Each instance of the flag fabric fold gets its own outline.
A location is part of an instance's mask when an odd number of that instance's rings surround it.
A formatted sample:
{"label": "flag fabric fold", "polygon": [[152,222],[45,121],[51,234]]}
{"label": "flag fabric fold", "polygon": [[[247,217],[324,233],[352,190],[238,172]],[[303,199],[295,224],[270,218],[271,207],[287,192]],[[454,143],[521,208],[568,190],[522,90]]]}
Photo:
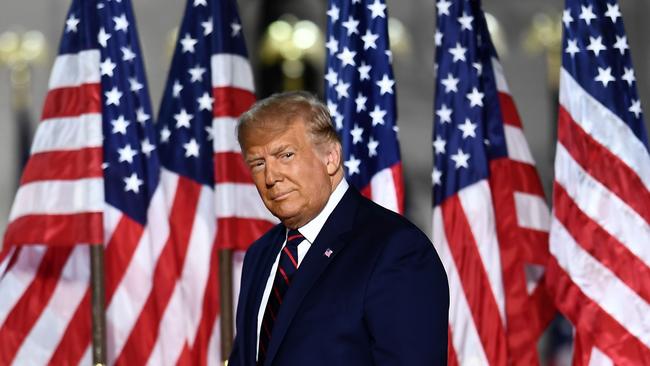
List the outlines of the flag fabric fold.
{"label": "flag fabric fold", "polygon": [[388,14],[384,0],[330,0],[328,13],[325,95],[329,111],[341,138],[343,147],[343,161],[346,179],[367,197],[387,208],[400,213],[404,213],[404,187],[398,137],[395,82],[392,67],[392,56],[388,35]]}
{"label": "flag fabric fold", "polygon": [[479,0],[461,1],[437,0],[437,16],[435,68],[436,72],[433,145],[434,154],[433,183],[433,242],[446,268],[450,285],[449,364],[538,364],[537,341],[555,312],[541,283],[548,254],[548,236],[549,214],[542,188],[513,99],[510,93],[486,24]]}
{"label": "flag fabric fold", "polygon": [[[160,164],[153,148],[155,133],[151,119],[151,109],[134,17],[129,0],[118,2],[90,0],[73,0],[65,24],[58,55],[53,66],[41,119],[32,144],[31,155],[23,174],[10,216],[10,223],[4,238],[4,259],[0,258],[0,318],[0,364],[87,364],[91,362],[90,275],[89,244],[105,245],[107,297],[107,324],[109,341],[129,331],[123,325],[124,315],[138,310],[130,294],[146,291],[147,276],[139,276],[138,281],[126,283],[126,274],[140,268],[139,260],[147,257],[153,225],[158,232],[165,231],[150,213],[164,210],[158,186]],[[132,256],[136,248],[142,258]]]}
{"label": "flag fabric fold", "polygon": [[617,1],[567,0],[563,15],[562,65],[560,73],[558,128],[552,215],[549,246],[551,254],[548,267],[547,286],[558,308],[575,326],[574,365],[600,364],[634,365],[650,363],[650,324],[647,316],[650,312],[650,195],[650,158],[646,131],[627,39],[619,6]]}

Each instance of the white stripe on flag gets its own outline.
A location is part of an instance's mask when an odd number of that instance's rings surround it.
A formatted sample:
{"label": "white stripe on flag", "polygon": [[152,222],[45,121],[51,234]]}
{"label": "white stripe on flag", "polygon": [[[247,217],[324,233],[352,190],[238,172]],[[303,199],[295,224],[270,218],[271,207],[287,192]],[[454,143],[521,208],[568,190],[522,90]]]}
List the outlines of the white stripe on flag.
{"label": "white stripe on flag", "polygon": [[266,208],[260,198],[256,188],[253,184],[235,183],[220,183],[215,186],[215,196],[216,214],[219,218],[223,217],[226,218],[233,217],[259,219],[275,222],[278,221]]}
{"label": "white stripe on flag", "polygon": [[83,84],[96,83],[100,83],[100,51],[96,49],[78,52],[77,54],[67,54],[59,55],[56,59],[53,66],[49,82],[49,89],[77,86]]}
{"label": "white stripe on flag", "polygon": [[492,57],[492,66],[494,71],[494,75],[498,91],[505,93],[510,94],[508,87],[507,82],[504,76],[503,68],[498,59]]}
{"label": "white stripe on flag", "polygon": [[92,355],[91,350],[92,350],[91,346],[89,346],[84,353],[78,365],[79,366],[85,366],[92,365]]}
{"label": "white stripe on flag", "polygon": [[217,117],[212,120],[212,125],[214,138],[213,143],[213,148],[215,153],[226,152],[241,152],[241,148],[238,142],[236,133],[237,119],[230,117]]}
{"label": "white stripe on flag", "polygon": [[222,364],[220,333],[221,333],[220,326],[220,316],[218,316],[213,327],[209,341],[208,349],[207,366],[221,366]]}
{"label": "white stripe on flag", "polygon": [[[5,258],[0,263],[0,281],[3,277],[4,271],[5,271],[8,266],[8,265],[15,250],[15,249],[14,245],[8,251]],[[0,252],[4,249],[0,243]]]}
{"label": "white stripe on flag", "polygon": [[612,236],[618,240],[648,266],[650,265],[650,225],[623,201],[585,171],[571,156],[562,144],[557,144],[555,167],[555,181],[562,186],[581,211],[588,216]]}
{"label": "white stripe on flag", "polygon": [[[161,187],[165,180],[169,180],[170,175],[161,174],[161,181],[153,195],[147,211],[147,226],[143,232],[122,279],[117,287],[106,312],[108,356],[109,360],[115,360],[122,350],[132,329],[141,313],[143,307],[151,291],[153,274],[158,258],[169,236],[168,218],[165,206],[165,196]],[[175,184],[171,181],[171,186],[175,188]]]}
{"label": "white stripe on flag", "polygon": [[496,236],[496,225],[491,192],[487,180],[483,180],[462,189],[457,193],[462,207],[466,217],[487,275],[490,283],[491,290],[498,308],[501,321],[505,326],[505,293],[503,285],[499,243]]}
{"label": "white stripe on flag", "polygon": [[612,360],[596,347],[593,347],[592,350],[589,361],[589,366],[614,366]]}
{"label": "white stripe on flag", "polygon": [[10,215],[9,221],[12,221],[21,216],[33,214],[43,215],[52,214],[67,214],[91,212],[101,212],[104,207],[104,187],[102,178],[90,178],[71,181],[46,181],[34,182],[23,185],[18,189]]}
{"label": "white stripe on flag", "polygon": [[550,241],[550,251],[555,257],[559,265],[568,275],[584,294],[595,302],[625,328],[630,333],[638,338],[646,347],[650,347],[650,333],[646,330],[650,329],[650,306],[645,300],[632,290],[613,273],[587,252],[573,239],[562,223],[554,217],[551,224]]}
{"label": "white stripe on flag", "polygon": [[569,112],[575,122],[595,140],[608,149],[638,174],[646,187],[650,187],[650,155],[644,145],[634,134],[628,125],[584,90],[571,76],[566,70],[561,69],[560,88],[559,96],[561,105]]}
{"label": "white stripe on flag", "polygon": [[239,55],[233,54],[216,54],[211,56],[212,87],[233,87],[246,90],[254,94],[254,87],[253,74],[248,59]]}
{"label": "white stripe on flag", "polygon": [[68,325],[85,294],[90,282],[90,271],[89,248],[85,245],[76,245],[63,268],[61,275],[58,279],[56,287],[47,305],[40,314],[38,319],[21,345],[13,361],[17,365],[45,365],[55,351],[66,330]]}
{"label": "white stripe on flag", "polygon": [[504,130],[509,159],[533,165],[535,165],[534,159],[529,149],[524,133],[522,129],[514,126],[504,124]]}
{"label": "white stripe on flag", "polygon": [[550,224],[550,214],[544,198],[540,196],[522,192],[514,192],[514,199],[518,225],[525,228],[547,232],[548,232]]}
{"label": "white stripe on flag", "polygon": [[13,266],[11,271],[7,272],[0,282],[0,311],[0,327],[5,323],[6,318],[34,279],[43,257],[48,247],[41,245],[31,245],[23,247],[19,254],[17,259]]}
{"label": "white stripe on flag", "polygon": [[103,142],[103,138],[101,114],[87,114],[76,117],[56,118],[43,120],[36,131],[33,141],[31,151],[32,154],[49,151],[73,150],[91,147],[101,147]]}
{"label": "white stripe on flag", "polygon": [[399,212],[396,189],[392,169],[389,167],[377,172],[371,179],[370,183],[373,201],[382,206],[395,212]]}
{"label": "white stripe on flag", "polygon": [[450,295],[449,321],[452,332],[452,337],[449,341],[453,347],[457,356],[460,365],[488,365],[488,361],[469,307],[455,263],[452,257],[444,229],[441,206],[436,206],[433,212],[433,242],[437,252],[447,272]]}

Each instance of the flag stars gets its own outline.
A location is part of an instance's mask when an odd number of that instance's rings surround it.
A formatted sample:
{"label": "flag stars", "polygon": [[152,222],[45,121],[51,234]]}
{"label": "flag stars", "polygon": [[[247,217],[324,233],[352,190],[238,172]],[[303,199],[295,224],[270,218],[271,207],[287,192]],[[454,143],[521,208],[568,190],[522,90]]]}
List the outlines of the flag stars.
{"label": "flag stars", "polygon": [[346,83],[342,80],[340,79],[337,84],[335,88],[336,91],[338,95],[339,100],[340,99],[345,97],[345,98],[349,97],[348,90],[349,86],[350,88],[350,83]]}
{"label": "flag stars", "polygon": [[477,76],[481,76],[482,75],[482,71],[483,67],[481,63],[479,62],[474,62],[476,63],[472,63],[472,66],[475,70],[476,68]]}
{"label": "flag stars", "polygon": [[352,16],[349,16],[348,20],[344,22],[342,22],[342,26],[347,29],[347,36],[351,36],[353,34],[359,34],[358,29],[359,21],[355,20]]}
{"label": "flag stars", "polygon": [[328,16],[332,21],[332,23],[335,23],[337,21],[338,21],[340,13],[340,9],[333,4],[332,5],[332,6],[326,13]]}
{"label": "flag stars", "polygon": [[113,87],[110,91],[104,93],[104,94],[106,98],[106,104],[107,106],[112,105],[119,106],[120,104],[120,100],[123,94],[123,93],[118,90],[117,87]]}
{"label": "flag stars", "polygon": [[128,178],[123,178],[123,180],[125,184],[125,192],[127,192],[131,191],[135,193],[139,193],[140,186],[144,184],[143,180],[139,179],[139,178],[136,173],[132,173]]}
{"label": "flag stars", "polygon": [[183,127],[190,128],[190,122],[193,118],[193,114],[188,114],[186,110],[183,107],[179,113],[174,115],[174,119],[176,120],[176,126],[174,126],[178,129]]}
{"label": "flag stars", "polygon": [[376,49],[377,48],[376,41],[379,37],[379,35],[378,34],[374,34],[369,30],[371,29],[367,29],[366,32],[361,38],[364,43],[364,50],[366,50],[370,48]]}
{"label": "flag stars", "polygon": [[572,16],[571,15],[570,9],[565,9],[563,12],[562,18],[562,22],[563,22],[567,29],[574,20]]}
{"label": "flag stars", "polygon": [[347,169],[348,173],[349,176],[353,176],[355,174],[359,174],[360,172],[359,168],[361,163],[361,160],[356,158],[353,154],[351,154],[349,159],[343,163]]}
{"label": "flag stars", "polygon": [[101,27],[99,32],[98,35],[98,42],[103,48],[107,47],[107,43],[108,41],[111,37],[111,35],[107,33],[103,27]]}
{"label": "flag stars", "polygon": [[614,48],[618,49],[620,53],[620,55],[624,55],[625,51],[629,49],[626,36],[621,36],[623,37],[616,36],[616,41],[612,48]]}
{"label": "flag stars", "polygon": [[177,98],[180,97],[180,92],[182,91],[183,87],[178,80],[175,80],[172,90],[172,93],[173,97]]}
{"label": "flag stars", "polygon": [[199,110],[204,110],[211,111],[213,107],[214,98],[212,98],[208,92],[204,92],[202,96],[200,98],[196,98],[199,105]]}
{"label": "flag stars", "polygon": [[622,16],[620,12],[619,5],[617,4],[606,4],[607,6],[607,10],[604,15],[610,18],[612,22],[612,23],[616,23],[618,18]]}
{"label": "flag stars", "polygon": [[372,120],[372,124],[374,128],[377,125],[384,125],[384,118],[387,113],[386,111],[381,109],[379,105],[375,105],[374,109],[369,114]]}
{"label": "flag stars", "polygon": [[126,135],[127,131],[127,127],[131,124],[130,123],[129,121],[125,119],[123,115],[121,115],[116,119],[111,121],[112,127],[113,125],[112,133],[115,134],[120,133],[118,134]]}
{"label": "flag stars", "polygon": [[454,48],[450,48],[449,51],[453,56],[453,62],[462,61],[466,61],[465,52],[466,54],[467,48],[461,46],[460,42],[457,42],[455,47]]}
{"label": "flag stars", "polygon": [[110,58],[106,58],[103,62],[100,63],[100,74],[102,75],[106,75],[110,77],[113,77],[114,73],[113,72],[116,67],[116,64],[112,62]]}
{"label": "flag stars", "polygon": [[204,6],[208,7],[207,6],[207,0],[194,0],[193,3],[193,7]]}
{"label": "flag stars", "polygon": [[162,143],[167,143],[169,140],[171,136],[171,132],[167,126],[165,126],[161,129],[160,134],[160,139]]}
{"label": "flag stars", "polygon": [[599,81],[604,85],[602,86],[607,87],[608,83],[615,80],[611,73],[611,67],[603,68],[598,67],[598,75],[595,77],[595,81]]}
{"label": "flag stars", "polygon": [[458,91],[457,86],[459,82],[459,78],[454,78],[452,74],[448,73],[447,77],[445,79],[441,80],[441,82],[445,88],[445,92],[447,93],[452,92],[456,92]]}
{"label": "flag stars", "polygon": [[114,27],[115,31],[121,31],[126,32],[128,28],[129,24],[125,14],[123,14],[118,17],[113,17]]}
{"label": "flag stars", "polygon": [[328,71],[325,76],[325,81],[326,79],[330,87],[333,86],[337,85],[338,75],[332,68],[328,68]]}
{"label": "flag stars", "polygon": [[449,15],[449,9],[452,4],[450,1],[444,0],[439,0],[436,4],[437,12],[439,16],[444,15]]}
{"label": "flag stars", "polygon": [[446,151],[446,141],[439,136],[437,136],[433,143],[434,152],[436,155],[440,154],[444,154]]}
{"label": "flag stars", "polygon": [[239,35],[241,31],[242,27],[240,23],[236,22],[234,22],[230,24],[231,30],[231,37],[235,37]]}
{"label": "flag stars", "polygon": [[376,84],[380,89],[380,95],[389,94],[393,94],[393,87],[395,83],[394,80],[390,79],[388,75],[384,74],[381,80],[377,81]]}
{"label": "flag stars", "polygon": [[475,87],[474,87],[471,92],[466,95],[466,97],[469,101],[470,103],[470,107],[478,106],[482,107],[483,103],[484,93],[479,92],[477,88]]}
{"label": "flag stars", "polygon": [[440,29],[436,29],[434,36],[435,45],[438,46],[439,46],[442,44],[443,34],[438,30]]}
{"label": "flag stars", "polygon": [[328,49],[329,53],[333,55],[334,54],[338,51],[338,41],[333,37],[331,35],[327,43],[326,44],[326,48]]}
{"label": "flag stars", "polygon": [[569,54],[572,58],[574,58],[575,54],[580,52],[580,50],[577,44],[577,40],[574,40],[568,39],[567,44],[567,48],[566,46],[565,52]]}
{"label": "flag stars", "polygon": [[66,21],[66,28],[65,33],[71,32],[75,32],[75,34],[78,30],[77,27],[80,21],[80,18],[76,18],[74,14],[70,14],[70,15]]}
{"label": "flag stars", "polygon": [[468,119],[470,118],[466,118],[464,123],[458,125],[458,129],[462,131],[462,138],[465,139],[468,137],[476,137],[476,133],[475,133],[477,126],[478,125],[473,123]]}
{"label": "flag stars", "polygon": [[579,19],[581,19],[585,21],[587,25],[591,26],[590,25],[591,20],[595,19],[597,18],[595,14],[593,12],[592,7],[591,5],[587,6],[589,7],[581,6],[581,12],[579,16]]}
{"label": "flag stars", "polygon": [[130,78],[128,79],[130,86],[130,91],[134,92],[138,92],[140,90],[144,88],[144,85],[139,82],[136,78]]}
{"label": "flag stars", "polygon": [[461,26],[461,30],[472,30],[472,22],[474,18],[464,12],[463,12],[462,16],[457,19]]}
{"label": "flag stars", "polygon": [[198,41],[197,40],[197,39],[192,38],[189,33],[186,33],[184,38],[180,40],[180,41],[182,48],[182,52],[184,53],[188,52],[190,53],[194,53],[195,51],[195,46]]}
{"label": "flag stars", "polygon": [[598,56],[600,52],[605,50],[607,49],[602,43],[602,36],[600,36],[595,38],[593,37],[589,37],[590,41],[589,45],[586,48],[594,53],[595,56]]}
{"label": "flag stars", "polygon": [[441,124],[449,123],[451,122],[451,118],[452,110],[445,105],[447,104],[442,104],[442,105],[435,113],[439,118]]}
{"label": "flag stars", "polygon": [[366,64],[363,60],[361,64],[358,68],[359,76],[361,81],[366,80],[370,80],[370,76],[369,73],[372,68],[372,66]]}
{"label": "flag stars", "polygon": [[142,151],[146,156],[148,159],[151,155],[151,154],[155,149],[155,145],[154,145],[150,142],[148,138],[144,138],[146,139],[142,140],[141,145]]}
{"label": "flag stars", "polygon": [[141,107],[137,109],[136,114],[136,119],[139,123],[144,125],[150,118],[150,115],[145,112],[143,107]]}
{"label": "flag stars", "polygon": [[356,108],[356,112],[358,113],[366,110],[366,106],[367,98],[363,94],[359,92],[357,97],[355,100]]}
{"label": "flag stars", "polygon": [[119,156],[118,160],[120,161],[118,162],[126,162],[132,165],[134,156],[137,155],[138,152],[132,148],[128,143],[124,148],[118,148],[117,152],[118,152]]}
{"label": "flag stars", "polygon": [[384,18],[385,18],[385,13],[386,5],[385,5],[378,0],[375,0],[372,4],[367,6],[371,13],[371,16],[373,19],[377,17]]}
{"label": "flag stars", "polygon": [[624,71],[624,73],[621,78],[627,82],[628,86],[630,86],[635,82],[635,78],[634,71],[632,68],[626,68],[625,66]]}
{"label": "flag stars", "polygon": [[344,47],[344,50],[337,55],[337,57],[342,63],[342,67],[344,67],[347,65],[355,66],[354,57],[356,56],[356,52],[351,51],[348,47]]}
{"label": "flag stars", "polygon": [[362,135],[364,131],[364,129],[359,126],[355,122],[353,129],[350,130],[350,135],[352,136],[353,142],[352,140],[353,145],[355,145],[359,142],[363,141]]}
{"label": "flag stars", "polygon": [[183,144],[183,148],[185,149],[185,156],[186,158],[193,157],[199,157],[199,150],[200,146],[197,142],[196,139],[192,138],[188,143]]}
{"label": "flag stars", "polygon": [[128,47],[121,47],[122,56],[122,60],[126,62],[128,62],[132,61],[136,58],[136,54]]}
{"label": "flag stars", "polygon": [[195,67],[188,69],[188,73],[190,74],[191,78],[190,82],[202,82],[203,78],[203,74],[207,71],[205,68],[200,67],[200,64],[197,64]]}
{"label": "flag stars", "polygon": [[213,31],[213,20],[211,16],[207,21],[201,22],[201,26],[203,29],[203,35],[206,36],[210,35]]}
{"label": "flag stars", "polygon": [[379,142],[373,139],[373,137],[371,136],[367,145],[369,158],[370,157],[378,156],[377,155],[377,149],[379,145]]}
{"label": "flag stars", "polygon": [[431,177],[432,177],[432,182],[434,186],[437,185],[441,185],[442,183],[441,179],[442,177],[442,172],[438,170],[434,167]]}
{"label": "flag stars", "polygon": [[640,100],[632,100],[632,103],[628,110],[630,112],[634,114],[637,119],[638,119],[641,114],[641,107]]}
{"label": "flag stars", "polygon": [[470,158],[470,154],[466,153],[463,152],[461,148],[459,148],[457,154],[453,154],[449,157],[455,162],[455,168],[458,169],[462,167],[467,168],[469,167],[468,162]]}

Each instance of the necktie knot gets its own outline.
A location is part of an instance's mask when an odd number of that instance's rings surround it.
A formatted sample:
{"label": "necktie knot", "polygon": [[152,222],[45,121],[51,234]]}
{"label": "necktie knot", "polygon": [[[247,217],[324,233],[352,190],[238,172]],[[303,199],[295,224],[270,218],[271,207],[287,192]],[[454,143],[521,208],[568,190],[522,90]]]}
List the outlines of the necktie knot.
{"label": "necktie knot", "polygon": [[290,229],[288,233],[286,246],[293,250],[295,250],[300,243],[305,239],[303,235],[296,229]]}

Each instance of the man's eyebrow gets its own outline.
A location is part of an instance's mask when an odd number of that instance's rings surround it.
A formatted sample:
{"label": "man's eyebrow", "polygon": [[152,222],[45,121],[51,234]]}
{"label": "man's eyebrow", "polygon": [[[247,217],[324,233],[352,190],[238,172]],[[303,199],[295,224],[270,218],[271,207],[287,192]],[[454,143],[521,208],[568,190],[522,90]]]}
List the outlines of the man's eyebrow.
{"label": "man's eyebrow", "polygon": [[283,144],[285,145],[280,145],[274,148],[270,151],[271,155],[275,155],[291,147],[291,145],[287,144]]}

